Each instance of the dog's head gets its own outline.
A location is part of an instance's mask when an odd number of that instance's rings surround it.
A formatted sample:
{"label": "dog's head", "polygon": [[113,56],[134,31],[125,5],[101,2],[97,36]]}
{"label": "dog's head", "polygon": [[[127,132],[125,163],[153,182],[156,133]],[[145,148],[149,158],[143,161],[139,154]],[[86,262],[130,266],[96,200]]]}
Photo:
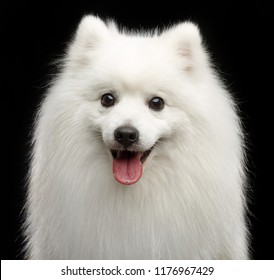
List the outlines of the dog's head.
{"label": "dog's head", "polygon": [[106,23],[93,16],[87,16],[82,20],[68,54],[67,59],[67,74],[73,79],[77,80],[82,96],[86,101],[89,120],[95,130],[99,132],[106,148],[113,159],[113,173],[116,180],[125,185],[135,184],[141,177],[144,165],[148,164],[149,160],[160,154],[162,149],[166,143],[175,138],[179,130],[185,136],[191,128],[188,112],[190,99],[195,99],[195,89],[192,85],[196,83],[203,74],[203,69],[208,66],[206,56],[201,46],[201,39],[197,27],[189,22],[180,24],[160,34],[138,34],[119,32],[114,23],[110,22]]}

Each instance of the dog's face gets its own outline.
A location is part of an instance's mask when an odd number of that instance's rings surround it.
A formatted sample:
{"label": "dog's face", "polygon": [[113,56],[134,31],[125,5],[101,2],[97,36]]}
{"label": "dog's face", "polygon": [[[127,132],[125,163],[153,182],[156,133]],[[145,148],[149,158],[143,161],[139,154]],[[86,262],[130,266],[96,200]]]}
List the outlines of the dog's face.
{"label": "dog's face", "polygon": [[[162,73],[158,74],[152,67],[155,67],[139,61],[141,57],[137,56],[135,61],[127,62],[123,56],[119,57],[116,55],[115,59],[110,58],[106,65],[112,65],[111,69],[104,67],[104,73],[100,74],[100,82],[98,85],[98,79],[94,79],[97,96],[95,102],[97,110],[95,117],[93,114],[93,122],[97,128],[101,133],[104,144],[112,156],[113,162],[113,173],[116,180],[121,183],[127,185],[134,184],[141,178],[144,166],[152,156],[160,143],[164,143],[167,139],[171,137],[176,121],[176,108],[171,114],[171,109],[172,103],[166,91],[160,88],[159,79]],[[99,58],[94,67],[100,69],[107,61]],[[149,76],[149,72],[155,74]]]}
{"label": "dog's face", "polygon": [[[105,146],[113,160],[113,174],[116,180],[122,184],[127,185],[136,183],[142,176],[143,168],[153,157],[161,152],[161,146],[170,142],[178,130],[183,131],[186,135],[190,122],[187,111],[186,95],[193,91],[190,80],[195,76],[194,58],[199,51],[195,50],[197,43],[200,47],[200,39],[197,28],[193,25],[188,23],[160,36],[136,36],[120,34],[112,25],[107,26],[99,19],[92,17],[88,17],[80,24],[75,41],[69,52],[70,68],[79,73],[86,88],[82,91],[87,99],[92,103],[92,109],[89,113],[89,119],[95,129],[99,132]],[[185,37],[178,41],[177,37],[180,33],[184,33]]]}
{"label": "dog's face", "polygon": [[153,150],[160,142],[164,142],[166,138],[170,137],[172,130],[172,124],[164,117],[167,110],[167,106],[166,99],[162,97],[159,93],[157,95],[127,92],[111,91],[100,96],[101,111],[101,116],[97,120],[102,134],[102,138],[107,148],[111,152],[113,159],[113,173],[116,180],[122,184],[129,185],[137,182],[142,175],[143,166]]}

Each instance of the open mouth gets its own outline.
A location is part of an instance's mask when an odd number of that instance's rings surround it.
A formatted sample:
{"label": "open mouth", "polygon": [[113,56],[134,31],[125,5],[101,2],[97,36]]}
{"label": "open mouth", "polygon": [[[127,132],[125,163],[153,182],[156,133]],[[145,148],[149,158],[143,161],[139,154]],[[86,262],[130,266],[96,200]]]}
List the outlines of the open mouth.
{"label": "open mouth", "polygon": [[138,152],[126,150],[111,150],[111,153],[114,159],[121,158],[127,158],[129,159],[136,156],[137,153],[139,158],[140,156],[140,160],[142,164],[143,164],[148,157],[151,152],[153,148],[153,147],[148,150],[144,152]]}
{"label": "open mouth", "polygon": [[120,183],[124,185],[130,185],[135,183],[141,178],[143,170],[143,165],[146,160],[150,154],[153,148],[153,147],[148,150],[144,152],[137,151],[121,150],[111,150],[111,153],[113,157],[113,174],[115,179]]}

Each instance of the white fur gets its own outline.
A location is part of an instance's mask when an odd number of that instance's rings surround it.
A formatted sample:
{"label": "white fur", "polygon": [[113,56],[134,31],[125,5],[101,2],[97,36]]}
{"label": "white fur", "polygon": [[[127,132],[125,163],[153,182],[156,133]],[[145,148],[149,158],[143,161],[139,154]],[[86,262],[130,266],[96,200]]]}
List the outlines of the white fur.
{"label": "white fur", "polygon": [[[100,19],[90,15],[82,20],[74,40],[69,48],[61,74],[49,91],[41,106],[36,123],[27,208],[27,256],[33,259],[248,259],[247,232],[245,222],[245,187],[243,142],[240,124],[231,98],[210,66],[208,56],[203,47],[198,28],[189,22],[179,24],[161,33],[132,33],[118,30],[113,22],[105,23]],[[116,127],[127,124],[137,128],[140,135],[140,147],[145,150],[157,143],[144,165],[143,177],[133,186],[124,186],[115,181],[112,172],[112,159],[109,149],[113,143],[113,133]],[[103,107],[100,102],[101,94],[114,91],[118,99],[117,104],[109,108]],[[154,111],[147,106],[147,99],[157,95],[164,99],[166,105],[162,111]]]}

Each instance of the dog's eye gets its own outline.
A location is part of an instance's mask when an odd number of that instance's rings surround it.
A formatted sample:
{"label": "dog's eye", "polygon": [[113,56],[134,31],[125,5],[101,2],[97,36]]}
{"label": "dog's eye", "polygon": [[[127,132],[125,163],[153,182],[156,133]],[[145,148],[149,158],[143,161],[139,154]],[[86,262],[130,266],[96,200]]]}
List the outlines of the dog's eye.
{"label": "dog's eye", "polygon": [[152,97],[154,98],[150,99],[148,104],[150,108],[156,111],[159,111],[163,109],[165,104],[163,99],[159,97]]}
{"label": "dog's eye", "polygon": [[103,95],[102,94],[101,101],[102,106],[106,107],[110,107],[114,105],[115,103],[115,98],[112,94],[108,93],[107,93]]}

